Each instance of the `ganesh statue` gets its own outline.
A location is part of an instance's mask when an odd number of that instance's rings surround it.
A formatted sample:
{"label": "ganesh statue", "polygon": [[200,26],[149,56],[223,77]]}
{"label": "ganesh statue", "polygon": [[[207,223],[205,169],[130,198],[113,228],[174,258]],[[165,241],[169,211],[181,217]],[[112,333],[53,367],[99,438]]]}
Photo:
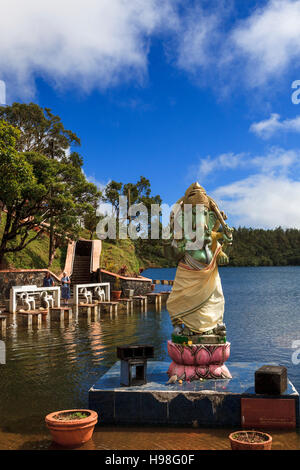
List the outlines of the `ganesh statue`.
{"label": "ganesh statue", "polygon": [[164,246],[165,256],[176,260],[178,264],[173,287],[167,303],[167,307],[173,326],[172,338],[168,342],[168,352],[173,362],[168,369],[169,382],[202,380],[207,379],[227,379],[232,377],[225,363],[230,354],[230,344],[226,338],[226,327],[223,321],[225,301],[217,265],[226,265],[229,260],[226,250],[232,244],[233,236],[233,230],[225,222],[227,218],[224,212],[220,211],[217,204],[211,197],[207,195],[205,189],[196,182],[189,187],[182,198],[173,207],[170,224],[171,230],[171,238]]}

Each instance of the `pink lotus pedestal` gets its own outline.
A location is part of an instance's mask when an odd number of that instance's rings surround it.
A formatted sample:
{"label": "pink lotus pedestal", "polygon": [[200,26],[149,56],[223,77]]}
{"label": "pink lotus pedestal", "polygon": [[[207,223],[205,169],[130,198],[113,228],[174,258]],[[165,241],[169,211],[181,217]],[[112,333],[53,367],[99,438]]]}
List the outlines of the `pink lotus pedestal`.
{"label": "pink lotus pedestal", "polygon": [[168,370],[169,377],[177,375],[178,379],[189,381],[204,379],[230,379],[232,377],[228,369],[224,363],[227,361],[230,355],[230,343],[220,344],[201,344],[185,345],[174,343],[170,340],[168,342],[168,351],[169,355],[173,361]]}

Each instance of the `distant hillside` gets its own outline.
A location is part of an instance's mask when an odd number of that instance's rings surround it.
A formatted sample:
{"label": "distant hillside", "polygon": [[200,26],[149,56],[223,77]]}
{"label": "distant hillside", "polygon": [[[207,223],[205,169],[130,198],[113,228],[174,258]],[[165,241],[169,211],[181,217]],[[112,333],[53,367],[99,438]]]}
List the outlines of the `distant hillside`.
{"label": "distant hillside", "polygon": [[[228,251],[230,262],[229,266],[267,266],[300,265],[300,230],[294,229],[284,230],[280,228],[273,230],[239,228],[234,231],[234,244]],[[134,241],[128,240],[104,241],[100,262],[101,267],[116,272],[125,264],[129,274],[138,273],[140,268],[144,269],[150,267],[171,267],[177,264],[164,258],[162,246],[160,240],[140,240]],[[10,267],[27,269],[38,268],[47,268],[49,240],[46,234],[39,239],[33,242],[26,248],[20,252],[10,253],[5,256],[5,267]],[[64,267],[66,254],[66,246],[62,249],[58,249],[51,269],[55,273],[61,273]],[[82,229],[81,237],[89,239],[89,232]],[[0,228],[0,236],[3,229],[3,219]]]}
{"label": "distant hillside", "polygon": [[280,227],[273,230],[269,230],[245,228],[239,228],[235,230],[233,234],[234,240],[233,245],[229,253],[231,266],[273,266],[296,265],[300,265],[300,230],[294,229],[288,229],[284,230]]}

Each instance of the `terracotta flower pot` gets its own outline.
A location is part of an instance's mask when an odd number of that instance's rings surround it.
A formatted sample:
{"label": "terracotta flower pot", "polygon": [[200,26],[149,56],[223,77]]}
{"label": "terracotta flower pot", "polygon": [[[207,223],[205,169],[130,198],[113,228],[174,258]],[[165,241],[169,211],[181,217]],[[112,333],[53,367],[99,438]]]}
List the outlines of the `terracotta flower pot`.
{"label": "terracotta flower pot", "polygon": [[[81,445],[91,439],[95,426],[98,420],[98,416],[96,412],[91,410],[85,410],[76,409],[74,410],[66,410],[54,412],[47,415],[45,419],[46,425],[50,431],[54,442],[65,447],[76,447]],[[67,419],[63,417],[74,412],[88,414],[88,417],[73,419]]]}
{"label": "terracotta flower pot", "polygon": [[154,291],[155,289],[155,284],[151,284],[151,291]]}
{"label": "terracotta flower pot", "polygon": [[115,300],[119,300],[121,296],[122,292],[121,290],[119,291],[113,291],[111,292],[112,296],[112,299]]}
{"label": "terracotta flower pot", "polygon": [[[272,444],[272,438],[269,434],[257,431],[250,431],[237,431],[230,434],[229,438],[231,445],[232,450],[271,450]],[[249,442],[240,440],[237,438],[239,434],[240,435],[253,434],[253,432],[258,435],[260,435],[266,439],[260,442]]]}

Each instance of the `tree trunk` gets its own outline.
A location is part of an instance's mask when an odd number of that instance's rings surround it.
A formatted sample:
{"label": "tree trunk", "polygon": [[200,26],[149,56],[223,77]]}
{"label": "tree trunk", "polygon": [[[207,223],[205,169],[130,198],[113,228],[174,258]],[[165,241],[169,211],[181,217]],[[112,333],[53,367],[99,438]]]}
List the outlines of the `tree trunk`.
{"label": "tree trunk", "polygon": [[3,239],[3,237],[1,242],[0,249],[0,268],[2,269],[3,267],[5,251],[7,243],[6,239]]}
{"label": "tree trunk", "polygon": [[50,234],[49,247],[49,256],[48,267],[50,267],[52,265],[55,255],[57,247],[57,246],[54,233],[52,228],[52,237]]}
{"label": "tree trunk", "polygon": [[4,252],[0,251],[0,269],[3,269],[4,257]]}
{"label": "tree trunk", "polygon": [[52,215],[52,208],[51,210],[50,224],[49,237],[49,245],[48,264],[48,268],[52,263],[52,262],[54,255],[55,248],[54,235],[54,225]]}

